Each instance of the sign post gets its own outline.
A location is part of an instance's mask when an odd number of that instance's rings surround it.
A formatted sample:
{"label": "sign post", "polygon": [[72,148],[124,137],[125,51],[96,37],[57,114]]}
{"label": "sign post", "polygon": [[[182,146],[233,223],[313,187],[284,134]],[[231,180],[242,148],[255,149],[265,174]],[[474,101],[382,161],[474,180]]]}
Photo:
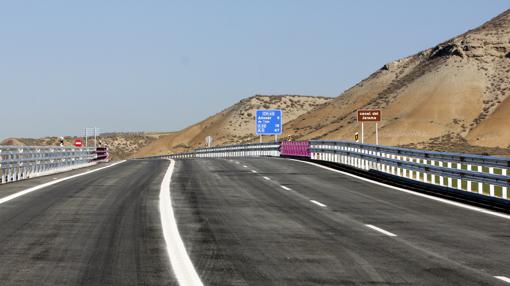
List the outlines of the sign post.
{"label": "sign post", "polygon": [[282,110],[256,110],[256,135],[260,135],[260,142],[262,142],[262,135],[275,135],[275,143],[277,140],[277,136],[282,134]]}
{"label": "sign post", "polygon": [[379,143],[378,134],[378,124],[381,120],[381,110],[379,109],[360,109],[358,110],[357,111],[357,121],[362,123],[361,124],[361,143],[364,143],[364,122],[375,122],[376,124],[376,145],[380,144]]}

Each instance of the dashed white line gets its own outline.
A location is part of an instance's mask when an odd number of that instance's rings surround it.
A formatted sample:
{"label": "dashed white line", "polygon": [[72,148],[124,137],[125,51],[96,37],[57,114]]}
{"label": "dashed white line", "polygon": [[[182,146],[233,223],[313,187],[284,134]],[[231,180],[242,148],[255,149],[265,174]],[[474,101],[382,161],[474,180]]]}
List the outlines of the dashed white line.
{"label": "dashed white line", "polygon": [[240,162],[236,161],[235,162],[236,164],[240,164]]}
{"label": "dashed white line", "polygon": [[510,283],[510,278],[503,276],[493,276],[496,278],[500,280],[505,282]]}
{"label": "dashed white line", "polygon": [[281,185],[281,189],[282,188],[285,190],[290,191],[291,189],[285,186]]}
{"label": "dashed white line", "polygon": [[125,159],[124,161],[120,161],[104,167],[102,167],[81,173],[74,175],[58,179],[52,179],[54,180],[40,185],[29,188],[2,198],[0,198],[0,204],[2,204],[14,199],[30,193],[41,189],[61,182],[78,177],[102,170],[108,168],[112,167],[121,163],[125,162]]}
{"label": "dashed white line", "polygon": [[257,173],[257,171],[255,170],[251,170],[252,173]]}
{"label": "dashed white line", "polygon": [[370,224],[366,224],[366,226],[372,229],[384,234],[388,236],[393,237],[398,236],[395,234],[390,232],[375,226]]}
{"label": "dashed white line", "polygon": [[248,166],[244,165],[243,166],[244,168],[248,168]]}
{"label": "dashed white line", "polygon": [[262,177],[266,180],[272,180],[268,177],[266,176]]}
{"label": "dashed white line", "polygon": [[180,285],[202,286],[203,284],[195,269],[187,252],[181,237],[179,233],[172,206],[170,192],[171,177],[174,169],[175,161],[170,159],[170,166],[169,166],[161,184],[159,199],[159,208],[163,233],[167,248],[167,251],[172,268],[179,284]]}
{"label": "dashed white line", "polygon": [[315,200],[311,200],[309,201],[321,207],[326,207],[326,205],[319,202]]}
{"label": "dashed white line", "polygon": [[506,219],[510,219],[510,215],[505,214],[469,205],[429,195],[389,185],[384,183],[378,182],[362,177],[352,174],[324,166],[318,164],[313,162],[304,161],[293,159],[288,159],[295,161],[316,166],[325,169],[348,176],[356,178],[360,180],[368,182],[388,188],[399,191],[407,193],[412,195],[421,197],[425,198],[446,204],[452,205],[458,207],[491,215]]}

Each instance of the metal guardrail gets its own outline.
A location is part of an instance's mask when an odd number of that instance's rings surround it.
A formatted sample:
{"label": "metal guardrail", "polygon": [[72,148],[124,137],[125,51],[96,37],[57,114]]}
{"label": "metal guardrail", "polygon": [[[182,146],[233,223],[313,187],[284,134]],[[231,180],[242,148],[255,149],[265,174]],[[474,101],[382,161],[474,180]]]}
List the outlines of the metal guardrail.
{"label": "metal guardrail", "polygon": [[363,144],[351,142],[315,140],[310,142],[311,159],[335,162],[367,170],[372,169],[399,176],[423,182],[496,197],[508,199],[508,190],[510,179],[508,172],[510,165],[510,159],[498,157],[453,153],[428,151],[377,145]]}
{"label": "metal guardrail", "polygon": [[[301,156],[308,156],[308,152],[303,152],[301,144],[309,144],[309,157],[313,160],[329,161],[348,165],[365,170],[371,169],[394,175],[422,182],[500,198],[509,199],[508,190],[510,182],[509,172],[510,166],[510,158],[504,158],[489,156],[419,150],[387,146],[338,141],[314,140],[307,142],[293,142],[288,146],[289,152],[285,151],[285,143],[281,144],[282,155]],[[197,149],[191,152],[185,153],[150,157],[153,158],[191,158],[224,157],[271,156],[280,156],[280,143],[262,143],[256,144],[232,145]],[[299,147],[298,152],[289,147]]]}
{"label": "metal guardrail", "polygon": [[193,158],[201,158],[224,157],[240,157],[263,156],[280,156],[280,150],[279,152],[280,145],[276,142],[270,142],[268,143],[240,144],[205,148],[199,148],[190,152],[175,154],[145,157],[145,159],[170,159]]}
{"label": "metal guardrail", "polygon": [[92,160],[96,158],[96,152],[95,148],[54,147],[49,146],[0,146],[0,183],[4,183],[66,171],[95,164]]}

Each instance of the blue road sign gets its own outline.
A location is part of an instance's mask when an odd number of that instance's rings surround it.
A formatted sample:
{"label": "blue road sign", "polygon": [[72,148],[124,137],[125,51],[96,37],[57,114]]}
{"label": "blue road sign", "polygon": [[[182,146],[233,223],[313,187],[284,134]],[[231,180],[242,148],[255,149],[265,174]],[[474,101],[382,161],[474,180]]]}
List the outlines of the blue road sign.
{"label": "blue road sign", "polygon": [[256,135],[278,135],[282,134],[282,110],[256,110]]}

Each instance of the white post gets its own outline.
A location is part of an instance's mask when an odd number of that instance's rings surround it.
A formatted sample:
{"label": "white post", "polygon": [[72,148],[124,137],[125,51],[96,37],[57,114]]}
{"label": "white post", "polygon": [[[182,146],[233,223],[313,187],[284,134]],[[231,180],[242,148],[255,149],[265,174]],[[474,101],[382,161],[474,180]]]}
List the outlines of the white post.
{"label": "white post", "polygon": [[[490,184],[489,186],[490,196],[495,196],[495,186],[494,184]],[[489,167],[489,172],[490,174],[494,174],[494,167]]]}
{"label": "white post", "polygon": [[378,132],[378,122],[375,123],[376,131],[376,145],[379,145]]}
{"label": "white post", "polygon": [[362,129],[361,127],[361,142],[363,145],[364,141],[364,124],[362,121],[361,125]]}
{"label": "white post", "polygon": [[[509,198],[508,197],[508,193],[507,195],[508,189],[508,187],[504,186],[506,187],[502,187],[502,197],[505,199]],[[503,176],[507,176],[507,172],[508,173],[506,168],[503,168],[502,170],[502,174]]]}

